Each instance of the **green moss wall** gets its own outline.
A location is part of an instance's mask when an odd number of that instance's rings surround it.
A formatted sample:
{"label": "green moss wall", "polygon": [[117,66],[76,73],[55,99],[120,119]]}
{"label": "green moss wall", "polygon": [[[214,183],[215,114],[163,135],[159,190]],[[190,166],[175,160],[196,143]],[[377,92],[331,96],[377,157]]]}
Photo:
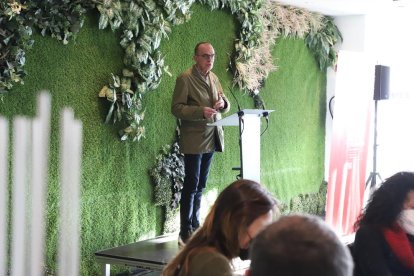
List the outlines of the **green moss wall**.
{"label": "green moss wall", "polygon": [[270,126],[268,132],[262,136],[262,158],[261,179],[277,197],[285,201],[299,194],[316,193],[323,181],[325,132],[326,74],[320,72],[312,55],[304,45],[303,40],[279,39],[272,53],[279,68],[276,72],[270,74],[261,93],[268,109],[276,109],[270,116]]}
{"label": "green moss wall", "polygon": [[[56,271],[56,261],[58,193],[58,135],[59,111],[66,106],[74,108],[76,118],[83,122],[84,140],[82,169],[81,228],[81,275],[98,275],[100,269],[94,258],[95,251],[128,243],[161,234],[163,215],[161,208],[153,206],[153,190],[148,171],[154,164],[156,155],[163,145],[173,142],[175,134],[175,119],[170,113],[170,101],[176,76],[191,65],[194,45],[201,40],[211,41],[215,48],[217,56],[214,71],[220,77],[224,88],[231,84],[231,74],[226,71],[238,29],[234,19],[227,11],[210,11],[202,6],[194,4],[192,20],[188,23],[175,27],[169,39],[162,42],[161,48],[173,77],[165,75],[159,89],[144,96],[146,136],[140,143],[122,142],[118,140],[116,127],[103,124],[108,105],[105,101],[97,97],[99,90],[108,82],[111,73],[121,74],[123,53],[117,34],[107,30],[98,30],[98,13],[90,14],[76,40],[65,46],[52,38],[35,35],[35,45],[27,54],[27,75],[24,85],[17,86],[4,97],[4,103],[0,104],[0,115],[11,119],[18,115],[34,116],[36,109],[37,91],[44,89],[49,90],[52,96],[53,110],[47,218],[47,266]],[[270,127],[262,137],[262,181],[283,203],[302,193],[317,192],[323,179],[325,92],[325,74],[319,71],[315,61],[302,40],[280,39],[272,52],[279,69],[271,74],[261,92],[267,108],[276,110],[270,116]],[[239,159],[237,128],[225,129],[226,149],[224,153],[216,154],[207,188],[220,190],[234,180],[236,173],[230,169],[238,165]],[[242,108],[253,108],[252,99],[245,94],[237,93]],[[231,112],[237,111],[234,103]]]}

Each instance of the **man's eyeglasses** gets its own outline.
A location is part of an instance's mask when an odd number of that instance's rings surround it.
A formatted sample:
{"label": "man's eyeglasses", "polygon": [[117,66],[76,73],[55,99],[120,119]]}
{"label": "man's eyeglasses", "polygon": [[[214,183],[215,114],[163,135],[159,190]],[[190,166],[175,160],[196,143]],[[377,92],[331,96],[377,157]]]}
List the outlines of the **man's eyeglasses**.
{"label": "man's eyeglasses", "polygon": [[206,60],[213,59],[215,58],[215,54],[210,54],[212,55],[207,54],[203,54],[201,55],[197,55],[200,56]]}

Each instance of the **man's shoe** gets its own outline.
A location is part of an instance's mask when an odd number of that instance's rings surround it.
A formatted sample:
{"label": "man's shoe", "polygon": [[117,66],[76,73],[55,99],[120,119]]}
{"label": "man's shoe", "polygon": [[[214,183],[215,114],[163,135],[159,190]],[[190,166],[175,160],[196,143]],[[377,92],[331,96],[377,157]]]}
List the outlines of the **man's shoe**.
{"label": "man's shoe", "polygon": [[180,232],[179,236],[178,237],[178,244],[180,247],[185,246],[185,245],[190,238],[192,233],[191,231],[187,231],[185,232]]}
{"label": "man's shoe", "polygon": [[180,235],[178,237],[178,246],[180,247],[184,247],[185,245],[185,243]]}

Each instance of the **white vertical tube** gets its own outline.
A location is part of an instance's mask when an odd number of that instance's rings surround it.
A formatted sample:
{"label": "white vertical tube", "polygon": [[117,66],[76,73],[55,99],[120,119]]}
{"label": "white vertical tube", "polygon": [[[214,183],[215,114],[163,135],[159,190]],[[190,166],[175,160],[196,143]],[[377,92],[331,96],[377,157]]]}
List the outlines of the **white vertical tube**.
{"label": "white vertical tube", "polygon": [[45,231],[45,207],[47,182],[48,178],[47,172],[48,166],[48,152],[50,129],[50,112],[51,100],[49,94],[45,93],[41,93],[38,98],[38,116],[33,121],[32,136],[33,134],[32,161],[32,177],[31,224],[30,247],[30,261],[26,275],[36,276],[40,276],[44,275],[44,263]]}
{"label": "white vertical tube", "polygon": [[28,119],[21,117],[16,117],[13,123],[13,174],[12,204],[12,238],[11,245],[11,276],[19,276],[24,275],[26,247],[25,233],[26,229],[26,195],[28,160],[27,156],[30,152],[28,150],[30,138],[30,122]]}
{"label": "white vertical tube", "polygon": [[80,231],[80,220],[79,216],[80,192],[81,158],[82,148],[82,124],[78,121],[74,120],[74,115],[72,110],[66,108],[62,111],[61,120],[60,165],[61,194],[60,197],[60,227],[58,261],[58,276],[79,276],[80,241],[79,237]]}
{"label": "white vertical tube", "polygon": [[7,226],[8,194],[8,165],[7,167],[8,159],[8,146],[9,138],[8,125],[8,121],[4,118],[0,116],[0,275],[7,275]]}

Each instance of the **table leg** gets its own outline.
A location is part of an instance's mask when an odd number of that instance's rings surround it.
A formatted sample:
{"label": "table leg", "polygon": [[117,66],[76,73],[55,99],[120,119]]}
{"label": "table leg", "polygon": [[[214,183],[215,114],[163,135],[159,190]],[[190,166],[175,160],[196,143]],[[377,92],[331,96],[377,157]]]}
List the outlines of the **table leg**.
{"label": "table leg", "polygon": [[108,264],[102,263],[102,275],[105,276],[110,276],[110,264]]}

